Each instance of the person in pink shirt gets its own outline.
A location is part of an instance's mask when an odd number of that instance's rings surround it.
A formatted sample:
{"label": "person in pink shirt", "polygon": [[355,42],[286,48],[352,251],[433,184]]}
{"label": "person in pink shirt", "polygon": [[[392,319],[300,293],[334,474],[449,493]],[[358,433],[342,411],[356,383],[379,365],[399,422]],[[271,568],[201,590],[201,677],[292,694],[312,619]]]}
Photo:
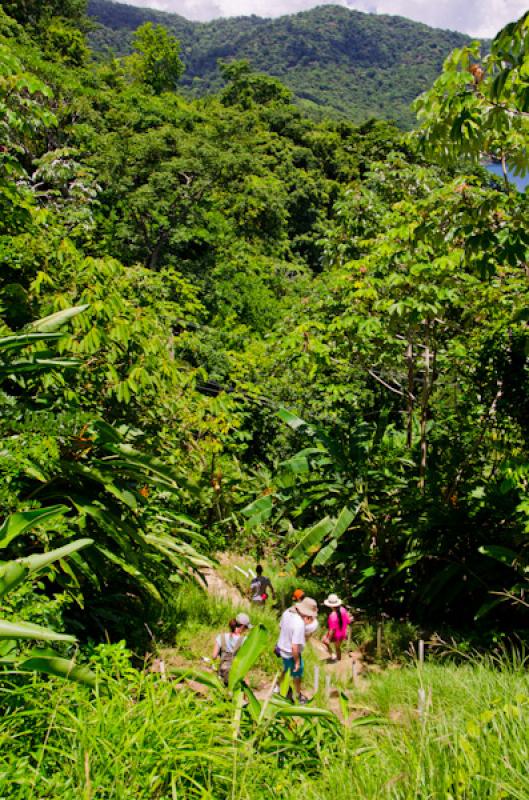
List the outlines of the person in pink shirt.
{"label": "person in pink shirt", "polygon": [[[328,629],[322,640],[327,649],[332,660],[341,660],[341,650],[342,644],[347,636],[347,629],[352,620],[342,603],[342,600],[335,594],[330,594],[323,604],[332,610],[328,617],[327,624]],[[336,653],[333,654],[332,645],[334,646]]]}

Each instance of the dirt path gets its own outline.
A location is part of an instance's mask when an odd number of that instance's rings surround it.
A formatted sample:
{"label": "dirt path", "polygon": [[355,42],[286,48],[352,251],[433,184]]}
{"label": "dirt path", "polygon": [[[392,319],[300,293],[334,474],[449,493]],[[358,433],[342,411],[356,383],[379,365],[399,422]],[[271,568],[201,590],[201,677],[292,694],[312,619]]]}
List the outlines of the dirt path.
{"label": "dirt path", "polygon": [[[320,687],[326,691],[326,706],[341,718],[339,695],[344,685],[361,690],[365,684],[365,675],[367,670],[361,651],[354,651],[345,654],[340,662],[330,660],[326,648],[319,639],[311,639],[308,645],[317,656],[320,673]],[[250,601],[243,596],[237,587],[230,583],[213,566],[202,570],[208,591],[211,596],[230,601],[235,606],[250,608]],[[198,668],[208,669],[207,665],[191,662],[181,655],[177,648],[165,648],[160,655],[167,666]],[[254,689],[257,698],[263,700],[269,697],[272,689],[270,677],[263,678]],[[307,673],[305,680],[306,692],[311,695],[313,675]],[[221,554],[218,558],[220,563],[224,563],[228,557]],[[197,691],[204,691],[203,686],[200,690],[197,683]]]}
{"label": "dirt path", "polygon": [[355,673],[355,679],[360,683],[362,673],[365,673],[365,665],[363,659],[363,654],[358,650],[345,653],[340,661],[330,661],[327,650],[322,642],[314,638],[310,643],[313,649],[318,657],[325,672],[335,680],[346,682],[351,682],[353,679],[353,664],[356,664]]}
{"label": "dirt path", "polygon": [[[231,601],[235,605],[247,607],[250,605],[249,600],[242,595],[238,589],[223,578],[214,567],[209,568],[205,568],[202,573],[206,582],[208,593],[219,598]],[[222,556],[219,560],[222,562]]]}

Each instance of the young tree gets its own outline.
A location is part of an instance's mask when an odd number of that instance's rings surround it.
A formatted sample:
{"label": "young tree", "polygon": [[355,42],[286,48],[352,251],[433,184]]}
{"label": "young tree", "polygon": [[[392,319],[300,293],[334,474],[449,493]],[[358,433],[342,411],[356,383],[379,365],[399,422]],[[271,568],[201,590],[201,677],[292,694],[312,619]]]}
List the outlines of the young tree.
{"label": "young tree", "polygon": [[520,174],[525,174],[529,168],[527,141],[529,130],[529,87],[527,80],[529,32],[529,11],[516,22],[509,24],[496,35],[488,55],[484,55],[478,42],[453,52],[446,61],[443,72],[430,90],[419,97],[415,104],[421,124],[419,131],[420,141],[426,151],[445,160],[452,160],[463,156],[477,162],[483,155],[500,160],[507,183],[507,164]]}
{"label": "young tree", "polygon": [[151,87],[155,94],[160,94],[165,91],[173,90],[184,71],[184,65],[179,57],[180,47],[178,40],[173,36],[161,25],[154,26],[150,21],[138,28],[134,35],[134,44],[135,52],[128,60],[133,76],[141,82]]}

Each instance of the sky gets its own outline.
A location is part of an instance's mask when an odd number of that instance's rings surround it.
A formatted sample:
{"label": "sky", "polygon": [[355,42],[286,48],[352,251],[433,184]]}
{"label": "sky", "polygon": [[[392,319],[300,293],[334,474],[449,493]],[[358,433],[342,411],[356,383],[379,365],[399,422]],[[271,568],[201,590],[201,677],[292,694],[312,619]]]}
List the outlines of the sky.
{"label": "sky", "polygon": [[256,14],[265,17],[274,17],[306,10],[327,2],[345,6],[355,10],[404,16],[431,26],[456,30],[477,37],[492,37],[504,25],[517,18],[529,8],[529,0],[118,0],[129,4],[147,7],[180,14],[190,20],[205,21],[220,17]]}

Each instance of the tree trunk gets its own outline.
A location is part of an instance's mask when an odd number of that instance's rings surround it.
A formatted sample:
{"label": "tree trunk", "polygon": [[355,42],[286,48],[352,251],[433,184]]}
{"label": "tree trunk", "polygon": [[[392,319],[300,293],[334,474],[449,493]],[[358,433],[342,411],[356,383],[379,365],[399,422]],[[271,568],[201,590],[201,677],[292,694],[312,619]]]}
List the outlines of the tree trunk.
{"label": "tree trunk", "polygon": [[406,351],[406,358],[408,378],[407,383],[407,446],[411,449],[413,442],[413,424],[414,396],[413,392],[414,386],[414,363],[413,358],[414,354],[413,349],[413,343],[409,341]]}
{"label": "tree trunk", "polygon": [[424,493],[428,451],[427,430],[429,400],[431,380],[430,373],[430,360],[431,356],[429,344],[427,344],[424,353],[424,378],[420,412],[420,453],[419,486],[421,493]]}

